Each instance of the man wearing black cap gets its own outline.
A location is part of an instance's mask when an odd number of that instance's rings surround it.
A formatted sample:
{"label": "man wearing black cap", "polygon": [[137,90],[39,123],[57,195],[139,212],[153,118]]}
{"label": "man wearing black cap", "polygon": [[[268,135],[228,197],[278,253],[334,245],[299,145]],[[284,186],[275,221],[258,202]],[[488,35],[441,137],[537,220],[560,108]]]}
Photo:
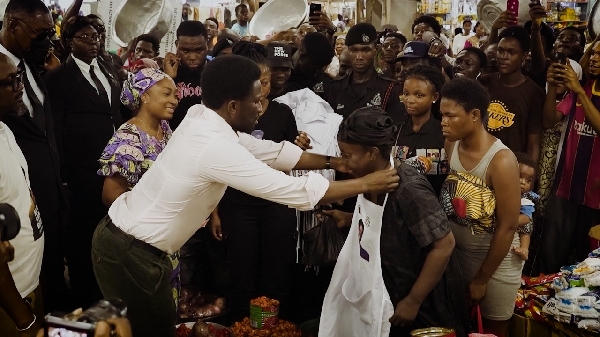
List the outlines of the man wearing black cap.
{"label": "man wearing black cap", "polygon": [[406,44],[404,49],[402,55],[397,58],[397,62],[398,61],[402,62],[403,70],[416,64],[429,65],[429,59],[428,54],[429,46],[427,43],[420,41],[411,41]]}
{"label": "man wearing black cap", "polygon": [[298,51],[299,56],[288,82],[288,91],[293,91],[308,88],[325,100],[328,100],[329,96],[332,79],[324,72],[324,68],[329,65],[334,55],[334,49],[327,37],[319,32],[307,33],[302,42]]}
{"label": "man wearing black cap", "polygon": [[332,108],[345,119],[355,110],[368,106],[379,106],[389,114],[397,125],[406,119],[406,111],[399,98],[402,89],[392,81],[378,75],[374,66],[376,51],[377,32],[374,26],[368,23],[359,23],[350,29],[346,37],[346,44],[350,53],[353,71],[347,76],[333,81],[330,96],[328,101]]}
{"label": "man wearing black cap", "polygon": [[267,59],[271,72],[271,90],[268,99],[271,100],[287,93],[288,91],[286,85],[291,75],[293,67],[292,58],[293,52],[290,44],[278,42],[272,42],[267,45]]}

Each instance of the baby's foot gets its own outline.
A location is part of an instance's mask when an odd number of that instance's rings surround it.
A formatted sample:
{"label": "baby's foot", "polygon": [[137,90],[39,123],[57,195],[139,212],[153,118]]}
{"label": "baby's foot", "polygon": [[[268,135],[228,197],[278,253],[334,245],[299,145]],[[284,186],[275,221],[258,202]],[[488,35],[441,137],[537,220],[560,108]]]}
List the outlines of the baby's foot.
{"label": "baby's foot", "polygon": [[528,259],[528,255],[529,253],[528,248],[520,247],[512,247],[512,249],[518,257],[519,256],[522,260],[527,261]]}

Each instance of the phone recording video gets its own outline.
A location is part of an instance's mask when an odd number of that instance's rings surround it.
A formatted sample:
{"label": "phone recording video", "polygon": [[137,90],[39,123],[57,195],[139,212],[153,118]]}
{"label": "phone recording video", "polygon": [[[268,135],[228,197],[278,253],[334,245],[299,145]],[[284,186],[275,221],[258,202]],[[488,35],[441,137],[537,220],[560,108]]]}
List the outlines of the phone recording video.
{"label": "phone recording video", "polygon": [[310,6],[309,12],[309,16],[314,16],[315,14],[315,12],[321,12],[322,10],[322,6],[321,4],[311,3]]}

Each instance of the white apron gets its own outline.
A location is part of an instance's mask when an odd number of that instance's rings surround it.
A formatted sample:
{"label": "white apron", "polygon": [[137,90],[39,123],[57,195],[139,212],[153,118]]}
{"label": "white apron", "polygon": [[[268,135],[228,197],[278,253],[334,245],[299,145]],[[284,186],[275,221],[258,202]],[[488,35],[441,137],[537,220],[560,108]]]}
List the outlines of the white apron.
{"label": "white apron", "polygon": [[[328,290],[325,296],[320,320],[319,331],[319,337],[385,337],[389,336],[391,324],[389,320],[394,313],[394,309],[382,277],[380,249],[380,240],[383,212],[388,196],[387,194],[382,207],[366,199],[363,195],[359,195],[355,209],[349,234],[339,255]],[[359,231],[362,231],[362,239],[359,240]]]}

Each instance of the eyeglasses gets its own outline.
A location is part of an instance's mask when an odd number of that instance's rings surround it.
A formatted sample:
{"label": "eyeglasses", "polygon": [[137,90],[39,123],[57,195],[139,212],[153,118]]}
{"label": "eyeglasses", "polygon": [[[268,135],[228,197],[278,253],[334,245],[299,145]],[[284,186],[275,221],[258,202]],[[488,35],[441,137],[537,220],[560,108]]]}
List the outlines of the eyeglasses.
{"label": "eyeglasses", "polygon": [[86,34],[82,34],[84,35],[72,37],[75,39],[78,39],[85,43],[92,44],[98,43],[100,40],[100,36],[97,34],[90,35]]}
{"label": "eyeglasses", "polygon": [[24,70],[19,69],[17,73],[15,74],[14,78],[10,78],[2,80],[0,80],[0,86],[3,87],[12,87],[13,91],[15,91],[15,92],[19,90],[23,84],[23,80]]}
{"label": "eyeglasses", "polygon": [[36,36],[33,38],[28,35],[30,34],[26,34],[31,40],[38,39],[43,40],[47,38],[51,38],[55,36],[56,34],[56,29],[46,30],[39,32],[30,26],[25,22],[24,21],[19,19],[14,19],[17,21],[21,23],[30,30],[33,31]]}
{"label": "eyeglasses", "polygon": [[400,46],[397,44],[392,44],[384,43],[383,42],[382,47],[384,50],[387,49],[399,49]]}

